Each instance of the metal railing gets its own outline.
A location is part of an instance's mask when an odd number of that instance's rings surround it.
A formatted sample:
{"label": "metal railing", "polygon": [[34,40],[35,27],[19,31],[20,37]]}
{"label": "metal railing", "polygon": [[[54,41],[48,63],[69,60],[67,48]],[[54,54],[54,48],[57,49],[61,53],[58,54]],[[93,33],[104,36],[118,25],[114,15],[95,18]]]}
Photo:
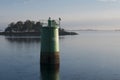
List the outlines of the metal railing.
{"label": "metal railing", "polygon": [[[43,27],[47,27],[49,24],[48,25],[48,20],[40,19],[42,20],[39,20],[43,26]],[[60,18],[58,21],[57,19],[55,20],[56,19],[50,21],[54,21],[56,25],[58,25],[60,28],[60,20],[61,22]],[[51,23],[51,25],[52,25],[52,24]]]}

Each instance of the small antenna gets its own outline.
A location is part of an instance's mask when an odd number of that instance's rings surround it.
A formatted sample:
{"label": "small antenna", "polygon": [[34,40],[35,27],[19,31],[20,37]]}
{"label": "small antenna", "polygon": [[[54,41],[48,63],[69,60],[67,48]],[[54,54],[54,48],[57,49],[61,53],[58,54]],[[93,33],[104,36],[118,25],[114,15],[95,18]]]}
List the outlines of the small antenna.
{"label": "small antenna", "polygon": [[59,26],[61,30],[61,22],[60,24],[61,18],[59,18]]}

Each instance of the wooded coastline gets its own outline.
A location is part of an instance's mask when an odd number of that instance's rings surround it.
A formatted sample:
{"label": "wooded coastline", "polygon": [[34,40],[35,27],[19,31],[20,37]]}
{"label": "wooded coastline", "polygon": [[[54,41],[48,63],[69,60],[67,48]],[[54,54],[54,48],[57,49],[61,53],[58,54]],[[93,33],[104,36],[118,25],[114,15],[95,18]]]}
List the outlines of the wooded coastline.
{"label": "wooded coastline", "polygon": [[[44,24],[43,23],[39,21],[37,22],[29,20],[24,21],[26,22],[21,21],[17,21],[15,24],[15,22],[11,22],[8,26],[9,27],[5,28],[4,32],[0,32],[0,35],[13,36],[40,36],[41,34],[41,30]],[[77,33],[75,32],[71,32],[64,30],[66,29],[60,28],[59,29],[59,35],[77,35]]]}

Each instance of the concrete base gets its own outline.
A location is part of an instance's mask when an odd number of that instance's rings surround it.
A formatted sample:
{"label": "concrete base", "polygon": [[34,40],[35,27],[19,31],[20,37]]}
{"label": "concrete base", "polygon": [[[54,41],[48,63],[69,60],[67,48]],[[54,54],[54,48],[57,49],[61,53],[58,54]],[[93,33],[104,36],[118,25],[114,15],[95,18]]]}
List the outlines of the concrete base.
{"label": "concrete base", "polygon": [[60,63],[59,52],[49,53],[41,52],[40,59],[40,64],[59,64]]}

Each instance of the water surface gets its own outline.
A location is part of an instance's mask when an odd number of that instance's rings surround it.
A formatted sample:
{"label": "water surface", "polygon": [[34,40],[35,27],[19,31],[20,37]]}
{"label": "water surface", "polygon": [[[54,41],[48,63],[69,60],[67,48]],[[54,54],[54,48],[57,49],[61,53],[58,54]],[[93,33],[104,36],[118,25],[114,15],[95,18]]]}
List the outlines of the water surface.
{"label": "water surface", "polygon": [[119,80],[120,78],[120,32],[110,31],[81,31],[80,30],[79,35],[71,36],[61,36],[60,39],[60,67],[56,69],[50,68],[41,68],[39,62],[40,64],[40,47],[41,43],[39,37],[10,37],[0,36],[0,80]]}

